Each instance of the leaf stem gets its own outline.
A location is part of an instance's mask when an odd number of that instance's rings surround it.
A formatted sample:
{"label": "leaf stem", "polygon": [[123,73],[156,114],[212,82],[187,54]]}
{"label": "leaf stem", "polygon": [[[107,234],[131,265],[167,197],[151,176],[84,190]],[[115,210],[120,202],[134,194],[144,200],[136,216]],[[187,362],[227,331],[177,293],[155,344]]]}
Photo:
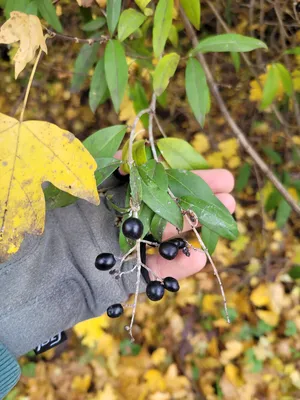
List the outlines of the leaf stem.
{"label": "leaf stem", "polygon": [[35,61],[27,86],[25,95],[22,107],[19,121],[20,121],[21,124],[23,122],[25,110],[27,103],[29,95],[33,80],[37,67],[39,61],[43,50],[40,48],[39,52]]}

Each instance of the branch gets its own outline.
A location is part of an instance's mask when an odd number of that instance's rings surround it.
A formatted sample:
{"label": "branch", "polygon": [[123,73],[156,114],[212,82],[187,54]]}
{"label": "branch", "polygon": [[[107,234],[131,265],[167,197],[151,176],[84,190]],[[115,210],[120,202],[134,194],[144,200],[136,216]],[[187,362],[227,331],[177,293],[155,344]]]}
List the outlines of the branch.
{"label": "branch", "polygon": [[[268,167],[257,152],[252,146],[248,140],[245,134],[232,118],[228,109],[219,91],[216,83],[211,73],[211,71],[203,55],[199,51],[196,55],[206,74],[207,79],[213,94],[222,113],[229,126],[244,148],[261,170],[268,178],[282,195],[296,213],[300,215],[300,206],[295,201],[282,184]],[[180,14],[184,24],[184,26],[188,36],[194,47],[198,45],[198,40],[193,28],[186,16],[182,8],[180,8]]]}
{"label": "branch", "polygon": [[50,38],[57,38],[63,40],[71,41],[77,43],[85,43],[91,45],[95,44],[93,43],[98,43],[103,44],[101,43],[105,43],[110,39],[106,36],[102,36],[99,38],[91,38],[85,39],[71,36],[62,34],[60,34],[51,30],[44,26],[44,28],[47,32]]}

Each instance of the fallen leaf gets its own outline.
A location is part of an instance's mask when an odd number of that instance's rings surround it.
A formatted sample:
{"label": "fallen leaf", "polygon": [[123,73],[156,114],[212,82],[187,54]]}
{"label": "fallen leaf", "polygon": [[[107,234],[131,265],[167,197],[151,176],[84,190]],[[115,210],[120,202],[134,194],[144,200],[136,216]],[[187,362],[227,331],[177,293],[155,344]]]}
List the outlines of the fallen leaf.
{"label": "fallen leaf", "polygon": [[239,369],[238,367],[231,363],[230,363],[225,366],[225,373],[230,382],[236,387],[242,386],[243,385],[243,381],[240,376]]}
{"label": "fallen leaf", "polygon": [[73,195],[84,199],[94,204],[99,204],[99,200],[94,173],[97,167],[96,162],[82,144],[72,133],[61,129],[56,125],[43,121],[28,121],[21,123],[15,119],[0,113],[0,174],[1,178],[0,189],[0,263],[7,259],[10,254],[15,253],[19,248],[25,233],[36,234],[43,234],[45,219],[45,201],[41,184],[47,180],[60,189]]}
{"label": "fallen leaf", "polygon": [[273,311],[263,310],[257,310],[256,313],[259,318],[269,325],[274,326],[275,326],[278,324],[280,315],[278,314]]}
{"label": "fallen leaf", "polygon": [[47,54],[47,48],[40,20],[34,15],[30,15],[17,11],[10,12],[10,17],[2,26],[0,30],[0,43],[7,44],[11,44],[20,41],[20,46],[14,57],[15,67],[15,80],[18,76],[28,63],[32,61],[35,56],[36,52],[39,47]]}
{"label": "fallen leaf", "polygon": [[152,354],[151,357],[151,359],[154,365],[157,366],[164,362],[167,356],[167,351],[166,349],[161,347],[161,348],[156,349]]}
{"label": "fallen leaf", "polygon": [[228,341],[226,344],[226,350],[224,350],[221,352],[220,359],[221,363],[225,365],[230,361],[237,357],[242,353],[243,349],[243,344],[240,342],[236,340],[231,340],[233,341]]}
{"label": "fallen leaf", "polygon": [[270,301],[270,295],[268,287],[265,283],[263,283],[253,290],[251,294],[250,299],[255,306],[260,307],[269,305]]}
{"label": "fallen leaf", "polygon": [[116,391],[114,389],[110,383],[107,383],[102,391],[98,391],[97,395],[90,400],[117,400],[118,398]]}
{"label": "fallen leaf", "polygon": [[155,369],[150,369],[145,373],[144,378],[146,381],[148,387],[151,392],[162,391],[166,390],[166,384],[165,380],[160,371],[159,371]]}
{"label": "fallen leaf", "polygon": [[72,382],[72,389],[79,393],[87,393],[88,390],[91,384],[92,377],[88,374],[83,375],[85,376],[75,376]]}

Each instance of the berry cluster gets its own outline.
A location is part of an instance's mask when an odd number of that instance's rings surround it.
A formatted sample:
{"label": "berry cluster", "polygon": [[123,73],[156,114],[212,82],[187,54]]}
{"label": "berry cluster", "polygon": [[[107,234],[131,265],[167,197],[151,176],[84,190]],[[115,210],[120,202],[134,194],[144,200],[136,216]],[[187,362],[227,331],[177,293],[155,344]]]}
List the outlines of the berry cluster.
{"label": "berry cluster", "polygon": [[[172,239],[161,243],[155,240],[151,235],[147,235],[144,242],[151,246],[158,247],[160,256],[168,260],[173,260],[178,254],[181,249],[185,255],[189,256],[190,254],[185,240],[181,238]],[[148,282],[146,289],[146,294],[149,299],[153,301],[158,301],[162,299],[166,290],[172,292],[177,292],[180,288],[178,281],[172,277],[167,277],[163,279],[159,279]],[[130,217],[122,224],[122,231],[125,237],[132,240],[140,240],[143,234],[143,223],[138,218]],[[105,271],[110,271],[111,274],[116,274],[115,278],[119,277],[116,270],[111,269],[116,265],[117,261],[114,255],[110,253],[101,253],[96,258],[95,265],[98,270]],[[107,311],[107,315],[112,318],[116,318],[122,315],[124,311],[122,304],[118,303],[108,307]]]}

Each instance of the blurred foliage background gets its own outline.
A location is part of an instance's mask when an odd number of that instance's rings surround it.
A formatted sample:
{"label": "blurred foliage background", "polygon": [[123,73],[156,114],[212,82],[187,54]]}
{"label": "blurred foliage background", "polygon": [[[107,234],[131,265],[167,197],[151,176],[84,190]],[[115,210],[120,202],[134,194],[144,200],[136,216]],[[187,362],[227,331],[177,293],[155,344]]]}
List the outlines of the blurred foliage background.
{"label": "blurred foliage background", "polygon": [[[102,400],[131,399],[144,400],[198,399],[289,400],[300,399],[300,299],[300,221],[280,195],[258,170],[232,134],[214,101],[204,127],[200,128],[186,100],[184,84],[184,68],[179,66],[176,74],[157,108],[158,119],[168,136],[185,138],[206,158],[212,168],[227,168],[235,174],[237,181],[234,193],[237,203],[236,213],[240,235],[234,242],[220,240],[214,255],[225,288],[232,324],[225,322],[219,288],[209,264],[200,274],[181,282],[181,289],[175,296],[168,293],[160,303],[152,303],[141,295],[135,323],[135,343],[131,344],[124,330],[129,314],[114,322],[105,316],[79,324],[69,334],[69,340],[60,346],[37,357],[32,352],[20,360],[23,374],[18,386],[8,395],[7,400]],[[250,0],[245,2],[232,0],[206,1],[201,2],[201,38],[227,30],[261,39],[267,43],[269,52],[259,50],[248,54],[248,66],[242,57],[220,53],[208,54],[206,58],[231,115],[244,131],[252,144],[288,189],[297,202],[300,195],[300,138],[299,134],[300,64],[300,3],[289,1]],[[40,63],[34,80],[27,110],[27,119],[47,120],[69,130],[82,140],[96,130],[125,121],[129,126],[137,113],[151,97],[150,65],[152,56],[134,46],[138,38],[134,37],[126,52],[130,73],[129,86],[119,114],[115,113],[110,101],[106,101],[93,113],[89,105],[89,87],[94,68],[74,70],[74,63],[83,45],[57,38],[48,41],[49,53]],[[15,82],[11,60],[17,47],[0,45],[0,110],[14,117],[22,101],[29,72],[22,72],[19,80]],[[92,33],[83,29],[89,20],[101,16],[101,7],[105,9],[105,0],[89,1],[88,8],[80,7],[75,0],[55,0],[54,4],[65,34],[86,38]],[[279,63],[289,71],[288,82],[292,81],[293,91],[287,91],[285,81],[272,82],[273,92],[270,104],[261,105],[269,71]],[[191,47],[175,7],[173,23],[178,34],[168,43],[183,54]],[[99,46],[96,58],[103,54],[103,46]],[[134,1],[126,0],[126,6],[134,6]],[[6,20],[2,12],[1,23]]]}

